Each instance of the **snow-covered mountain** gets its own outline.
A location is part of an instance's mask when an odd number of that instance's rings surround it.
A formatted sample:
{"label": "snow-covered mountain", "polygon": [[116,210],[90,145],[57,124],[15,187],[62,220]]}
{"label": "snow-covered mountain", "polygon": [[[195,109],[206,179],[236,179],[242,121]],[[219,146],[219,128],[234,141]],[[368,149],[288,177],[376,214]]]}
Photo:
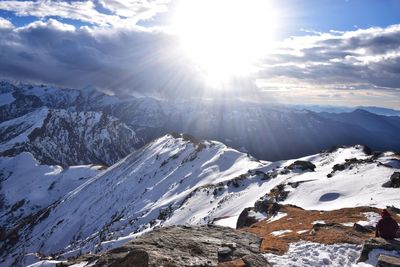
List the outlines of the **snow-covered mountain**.
{"label": "snow-covered mountain", "polygon": [[258,158],[274,161],[282,159],[295,158],[315,153],[335,145],[343,144],[347,145],[364,144],[375,150],[400,150],[400,141],[396,137],[400,128],[400,118],[395,116],[383,116],[360,110],[350,110],[346,113],[328,113],[308,111],[301,108],[252,103],[235,100],[182,100],[168,101],[145,97],[111,96],[91,88],[85,88],[81,90],[63,89],[45,85],[29,85],[17,83],[11,83],[2,81],[0,85],[1,100],[0,107],[0,121],[18,117],[40,107],[46,107],[56,109],[65,109],[71,111],[100,111],[117,118],[133,129],[139,139],[143,140],[143,144],[171,132],[185,132],[205,140],[217,140],[241,151],[246,151]]}
{"label": "snow-covered mountain", "polygon": [[75,112],[64,110],[57,110],[45,108],[41,108],[16,118],[4,121],[0,123],[0,155],[7,156],[14,156],[24,151],[32,153],[36,159],[43,163],[50,164],[57,164],[65,166],[69,165],[86,164],[104,164],[109,165],[114,163],[134,150],[141,145],[141,141],[137,137],[135,132],[129,127],[115,118],[101,112]]}
{"label": "snow-covered mountain", "polygon": [[32,220],[5,235],[1,257],[5,264],[23,265],[32,261],[32,253],[39,252],[43,254],[66,257],[86,252],[98,252],[117,247],[138,235],[157,227],[178,224],[187,224],[198,225],[210,223],[234,227],[243,208],[252,207],[256,201],[271,197],[271,191],[279,202],[291,204],[310,209],[330,210],[342,207],[400,205],[397,188],[383,187],[390,179],[394,172],[400,168],[400,155],[390,152],[373,154],[363,146],[343,147],[299,159],[271,163],[257,160],[215,141],[198,141],[187,135],[171,134],[158,139],[141,148],[108,169],[92,178],[68,193],[59,201],[50,206]]}
{"label": "snow-covered mountain", "polygon": [[97,165],[89,165],[73,166],[65,169],[59,166],[40,165],[34,158],[32,154],[25,152],[13,157],[0,157],[0,227],[3,231],[14,228],[23,220],[54,203],[67,193],[85,182],[90,178],[95,176],[104,167]]}
{"label": "snow-covered mountain", "polygon": [[[19,229],[18,236],[22,239],[14,246],[10,246],[10,240],[5,239],[5,247],[9,247],[2,256],[4,258],[15,253],[22,255],[30,252],[75,254],[80,251],[98,251],[108,245],[100,243],[120,237],[124,237],[153,228],[163,223],[175,209],[179,209],[195,190],[214,184],[223,183],[247,173],[248,168],[257,168],[265,164],[227,147],[221,143],[208,141],[198,142],[187,136],[180,137],[168,135],[149,144],[114,165],[104,172],[87,181],[83,185],[68,193],[61,201],[50,207],[48,217],[41,221],[34,221],[29,225]],[[211,218],[198,218],[199,222],[207,223]],[[210,217],[220,216],[216,214]]]}

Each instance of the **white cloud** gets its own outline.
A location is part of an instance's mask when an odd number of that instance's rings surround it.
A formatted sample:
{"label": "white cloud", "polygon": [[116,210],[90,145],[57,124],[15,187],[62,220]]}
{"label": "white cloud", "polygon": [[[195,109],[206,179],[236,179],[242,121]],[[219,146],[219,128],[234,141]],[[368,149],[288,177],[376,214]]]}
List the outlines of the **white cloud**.
{"label": "white cloud", "polygon": [[18,1],[14,0],[10,1],[6,0],[4,1],[0,1],[0,10],[5,10],[14,12],[19,16],[34,16],[39,18],[52,17],[57,17],[77,20],[92,24],[105,25],[131,24],[132,25],[136,24],[138,20],[149,18],[160,12],[165,11],[168,1],[164,0],[145,1],[143,0],[130,0],[125,1],[115,0],[101,0],[100,3],[103,7],[110,10],[112,12],[100,12],[94,1],[52,1],[48,0],[34,1]]}
{"label": "white cloud", "polygon": [[147,19],[153,17],[155,14],[167,11],[167,5],[171,0],[100,0],[99,3],[105,8],[111,11],[115,14],[119,16],[128,18],[137,17],[141,19]]}
{"label": "white cloud", "polygon": [[10,21],[5,19],[1,17],[0,18],[0,30],[9,29],[13,29],[14,27],[14,26]]}
{"label": "white cloud", "polygon": [[36,21],[29,24],[25,26],[17,28],[16,31],[22,32],[25,31],[29,31],[33,30],[37,28],[45,28],[52,29],[58,31],[62,31],[60,32],[67,31],[73,32],[76,30],[75,26],[68,24],[60,22],[54,19],[50,19],[46,21]]}

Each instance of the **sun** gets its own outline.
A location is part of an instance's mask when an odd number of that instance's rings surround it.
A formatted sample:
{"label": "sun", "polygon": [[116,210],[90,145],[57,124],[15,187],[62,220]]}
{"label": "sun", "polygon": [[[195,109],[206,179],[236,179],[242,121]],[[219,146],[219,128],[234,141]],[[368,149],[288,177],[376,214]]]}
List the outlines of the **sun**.
{"label": "sun", "polygon": [[254,71],[254,64],[263,56],[268,53],[274,40],[276,20],[276,11],[269,0],[181,0],[178,5],[174,16],[172,28],[178,37],[184,53],[192,60],[205,76],[208,83],[214,85],[219,85],[235,76],[244,76]]}

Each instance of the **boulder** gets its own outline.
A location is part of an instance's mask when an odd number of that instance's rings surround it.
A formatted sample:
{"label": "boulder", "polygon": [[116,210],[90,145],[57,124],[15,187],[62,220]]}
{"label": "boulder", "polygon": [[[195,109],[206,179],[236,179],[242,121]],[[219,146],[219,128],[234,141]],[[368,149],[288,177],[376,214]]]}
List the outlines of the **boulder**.
{"label": "boulder", "polygon": [[263,198],[265,199],[258,200],[255,202],[254,207],[254,211],[257,212],[261,212],[265,213],[269,215],[274,215],[278,212],[280,208],[279,204],[272,200],[268,198]]}
{"label": "boulder", "polygon": [[83,264],[79,266],[126,266],[145,267],[168,266],[198,266],[209,267],[224,263],[231,261],[243,261],[247,266],[252,267],[271,266],[261,253],[260,248],[261,239],[255,235],[225,227],[209,225],[207,226],[174,226],[161,228],[148,233],[132,241],[121,247],[109,251],[99,255],[85,255],[81,256],[76,259],[60,263],[56,266],[70,266],[74,264]]}
{"label": "boulder", "polygon": [[374,232],[374,228],[373,227],[369,227],[363,226],[357,223],[354,223],[353,228],[356,231],[362,233],[369,233]]}
{"label": "boulder", "polygon": [[400,257],[396,257],[387,255],[380,255],[378,259],[377,265],[375,266],[380,267],[400,267]]}
{"label": "boulder", "polygon": [[251,226],[253,224],[259,221],[255,218],[256,217],[250,215],[251,213],[254,209],[250,207],[244,209],[239,216],[237,221],[236,228],[238,229]]}
{"label": "boulder", "polygon": [[316,167],[314,164],[308,161],[304,161],[298,160],[288,166],[288,169],[293,170],[298,169],[304,171],[308,171],[306,170],[313,171],[314,171]]}
{"label": "boulder", "polygon": [[400,188],[400,172],[394,172],[391,176],[389,181],[385,183],[382,185],[383,187]]}
{"label": "boulder", "polygon": [[368,258],[370,252],[375,249],[379,249],[391,251],[395,250],[400,251],[400,241],[398,240],[391,240],[380,238],[371,238],[364,242],[361,254],[358,260],[358,262],[365,262],[369,259]]}

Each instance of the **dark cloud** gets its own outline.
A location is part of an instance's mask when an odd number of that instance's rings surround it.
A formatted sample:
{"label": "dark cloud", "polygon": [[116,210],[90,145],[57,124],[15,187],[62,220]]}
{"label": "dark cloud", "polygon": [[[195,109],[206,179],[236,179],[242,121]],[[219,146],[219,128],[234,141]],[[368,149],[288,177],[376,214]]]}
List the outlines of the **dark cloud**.
{"label": "dark cloud", "polygon": [[[24,27],[16,28],[3,18],[0,22],[0,78],[10,78],[30,82],[51,83],[60,86],[80,88],[90,85],[109,91],[125,93],[137,93],[176,98],[178,97],[210,95],[210,91],[205,91],[204,77],[182,51],[176,37],[159,30],[146,30],[133,26],[86,27],[76,28],[53,19],[38,21]],[[311,84],[338,84],[345,85],[341,90],[351,90],[361,84],[364,89],[383,87],[397,90],[400,86],[400,26],[396,25],[384,29],[374,28],[349,32],[324,34],[291,38],[283,43],[276,52],[272,53],[264,60],[257,77],[235,79],[228,85],[230,94],[241,96],[261,92],[254,85],[254,79],[269,79],[285,77]],[[216,90],[215,94],[224,94],[223,90]]]}
{"label": "dark cloud", "polygon": [[172,93],[171,90],[179,91],[189,88],[196,91],[197,77],[196,73],[188,61],[177,48],[176,39],[169,35],[161,32],[149,32],[123,28],[119,29],[93,29],[85,28],[77,29],[54,20],[50,20],[46,22],[36,22],[26,27],[7,31],[0,40],[0,75],[23,80],[53,83],[59,85],[75,87],[81,87],[85,85],[91,85],[110,90],[129,92],[131,90],[142,93]]}

